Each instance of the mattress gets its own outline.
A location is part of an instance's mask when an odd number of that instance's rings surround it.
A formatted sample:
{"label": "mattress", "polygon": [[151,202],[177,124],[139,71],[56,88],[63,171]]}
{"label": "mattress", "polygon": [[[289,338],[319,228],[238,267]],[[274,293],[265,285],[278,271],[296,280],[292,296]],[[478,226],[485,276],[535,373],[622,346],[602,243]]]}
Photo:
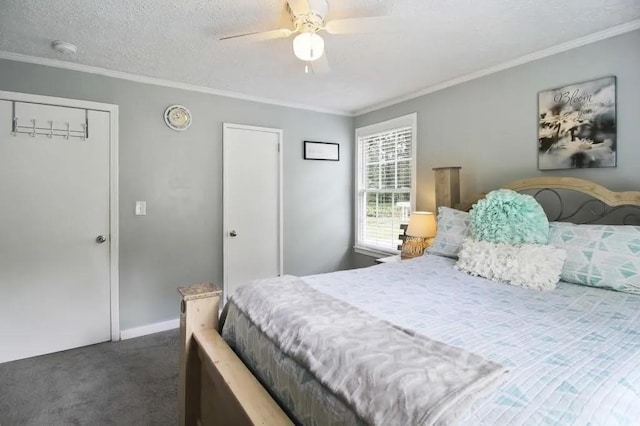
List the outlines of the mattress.
{"label": "mattress", "polygon": [[[374,267],[303,277],[304,281],[317,290],[344,301],[398,326],[483,356],[508,367],[512,371],[509,379],[498,390],[476,401],[460,424],[622,424],[634,424],[640,416],[640,296],[559,282],[557,289],[551,292],[540,292],[493,282],[461,273],[453,268],[455,261],[442,257],[426,255],[410,261],[378,265]],[[296,363],[278,350],[251,322],[246,316],[231,304],[223,332],[224,337],[295,420],[304,424],[354,424],[360,421],[351,410]]]}
{"label": "mattress", "polygon": [[329,425],[356,425],[365,424],[348,405],[315,379],[313,375],[284,353],[232,302],[227,305],[226,319],[222,334],[229,345],[295,423],[312,426]]}

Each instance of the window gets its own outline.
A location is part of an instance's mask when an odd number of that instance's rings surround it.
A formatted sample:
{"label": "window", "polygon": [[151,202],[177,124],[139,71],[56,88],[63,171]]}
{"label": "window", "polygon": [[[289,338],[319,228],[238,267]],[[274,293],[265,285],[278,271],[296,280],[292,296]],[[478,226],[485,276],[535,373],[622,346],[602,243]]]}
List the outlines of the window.
{"label": "window", "polygon": [[415,204],[415,168],[416,122],[417,115],[413,113],[402,117],[356,129],[357,156],[356,177],[356,237],[355,246],[356,250],[367,254],[386,253],[397,253],[398,238],[401,223],[407,223]]}

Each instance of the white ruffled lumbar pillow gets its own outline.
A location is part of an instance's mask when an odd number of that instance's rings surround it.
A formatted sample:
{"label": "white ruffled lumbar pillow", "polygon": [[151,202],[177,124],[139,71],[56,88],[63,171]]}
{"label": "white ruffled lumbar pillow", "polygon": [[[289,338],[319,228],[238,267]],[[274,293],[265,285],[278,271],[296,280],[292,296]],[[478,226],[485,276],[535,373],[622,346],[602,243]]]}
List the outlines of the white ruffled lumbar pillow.
{"label": "white ruffled lumbar pillow", "polygon": [[548,245],[528,244],[514,245],[475,240],[466,238],[458,255],[459,259],[456,265],[457,269],[475,276],[481,276],[491,280],[542,291],[553,290],[559,280],[566,257],[565,250]]}

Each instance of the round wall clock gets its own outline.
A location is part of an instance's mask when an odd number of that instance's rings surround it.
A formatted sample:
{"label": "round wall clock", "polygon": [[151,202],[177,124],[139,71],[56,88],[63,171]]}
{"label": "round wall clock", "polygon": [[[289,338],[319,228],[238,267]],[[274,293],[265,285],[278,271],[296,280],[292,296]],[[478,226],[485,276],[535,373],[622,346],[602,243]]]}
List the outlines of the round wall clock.
{"label": "round wall clock", "polygon": [[187,129],[191,125],[192,121],[191,113],[186,107],[179,105],[172,105],[167,107],[164,113],[164,119],[167,126],[174,130],[179,131],[183,131]]}

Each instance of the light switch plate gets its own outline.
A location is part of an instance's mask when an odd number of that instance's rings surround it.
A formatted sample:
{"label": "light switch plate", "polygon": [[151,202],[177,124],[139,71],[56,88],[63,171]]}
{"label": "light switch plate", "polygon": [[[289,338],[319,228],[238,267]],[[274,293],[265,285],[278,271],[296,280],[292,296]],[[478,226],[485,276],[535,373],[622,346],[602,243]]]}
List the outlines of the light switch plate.
{"label": "light switch plate", "polygon": [[136,201],[135,206],[135,215],[139,216],[142,215],[146,215],[147,206],[146,205],[146,201]]}

